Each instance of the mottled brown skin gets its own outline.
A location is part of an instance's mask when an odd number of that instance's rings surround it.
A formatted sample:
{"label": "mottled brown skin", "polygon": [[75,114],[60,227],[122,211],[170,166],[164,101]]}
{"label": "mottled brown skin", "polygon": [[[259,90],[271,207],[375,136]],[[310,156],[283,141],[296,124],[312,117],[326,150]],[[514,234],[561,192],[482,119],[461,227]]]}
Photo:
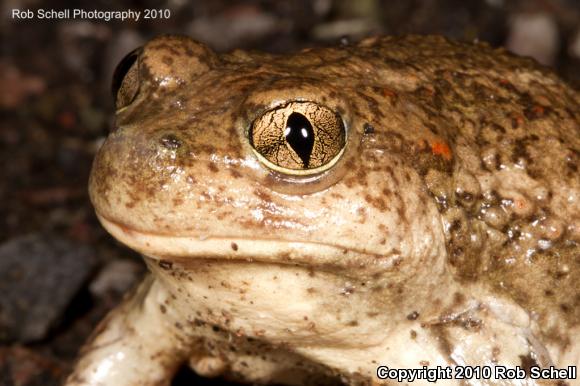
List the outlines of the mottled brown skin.
{"label": "mottled brown skin", "polygon": [[[326,355],[326,347],[348,347],[349,341],[374,341],[360,353],[388,338],[371,335],[369,330],[405,330],[405,340],[428,335],[435,354],[400,360],[399,367],[420,367],[424,359],[444,365],[458,365],[456,346],[470,336],[493,336],[492,303],[498,298],[523,314],[530,332],[529,352],[495,343],[489,347],[489,358],[466,353],[466,364],[580,365],[580,179],[578,171],[580,148],[580,96],[551,72],[532,61],[483,44],[454,43],[438,37],[371,38],[354,45],[304,51],[294,55],[278,56],[238,51],[220,56],[186,37],[159,37],[144,46],[130,84],[123,85],[116,127],[96,157],[90,183],[91,198],[103,223],[116,238],[144,254],[155,279],[138,295],[152,302],[148,288],[158,286],[168,293],[159,318],[188,329],[179,347],[159,368],[162,379],[188,358],[193,367],[203,375],[222,375],[242,381],[294,383],[331,382],[336,375],[347,383],[369,383],[381,358],[361,364],[351,350],[349,360],[334,360],[339,354]],[[291,101],[313,101],[340,114],[348,131],[343,157],[328,170],[316,176],[293,176],[268,169],[257,160],[248,138],[249,127],[264,111]],[[292,328],[259,329],[252,312],[277,315],[274,304],[287,303],[294,288],[316,312],[287,321]],[[225,337],[269,363],[285,363],[284,373],[246,370],[224,341]],[[82,374],[98,360],[87,356],[82,360],[68,385],[97,385]],[[260,294],[254,285],[272,281],[271,288],[286,288],[287,293]],[[407,344],[394,339],[385,349],[405,350]],[[323,320],[333,314],[342,326],[338,329]],[[323,340],[321,331],[334,331],[331,340]],[[136,311],[127,304],[117,315]],[[478,306],[463,314],[470,304]]]}

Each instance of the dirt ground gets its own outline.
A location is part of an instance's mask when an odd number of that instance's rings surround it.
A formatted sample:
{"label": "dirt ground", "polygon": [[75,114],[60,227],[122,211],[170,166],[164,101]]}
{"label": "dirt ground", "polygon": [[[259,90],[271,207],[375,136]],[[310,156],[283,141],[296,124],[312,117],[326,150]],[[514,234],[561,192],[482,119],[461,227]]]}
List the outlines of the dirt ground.
{"label": "dirt ground", "polygon": [[[111,77],[116,64],[125,54],[154,36],[165,33],[180,33],[192,36],[221,52],[236,48],[289,52],[312,46],[336,44],[345,36],[355,39],[378,34],[434,33],[462,40],[484,40],[495,46],[505,46],[516,52],[533,56],[556,71],[576,88],[580,87],[580,2],[572,0],[507,1],[415,0],[400,2],[382,0],[201,1],[168,0],[156,3],[149,1],[92,1],[84,0],[61,2],[56,10],[170,10],[169,18],[134,21],[26,18],[26,11],[52,8],[38,0],[6,0],[1,3],[0,114],[0,291],[3,295],[0,301],[0,384],[17,386],[58,385],[70,370],[81,344],[100,319],[145,272],[139,256],[116,243],[101,227],[95,217],[87,193],[87,181],[93,157],[112,126],[114,109],[110,91]],[[196,376],[183,368],[172,385],[189,385]],[[218,381],[202,381],[208,384],[222,384]]]}

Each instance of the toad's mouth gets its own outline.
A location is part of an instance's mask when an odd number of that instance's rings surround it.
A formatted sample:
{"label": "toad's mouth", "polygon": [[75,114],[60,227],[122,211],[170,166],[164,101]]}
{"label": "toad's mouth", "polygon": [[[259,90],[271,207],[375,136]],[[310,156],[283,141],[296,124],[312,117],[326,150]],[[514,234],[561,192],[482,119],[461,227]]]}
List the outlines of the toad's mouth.
{"label": "toad's mouth", "polygon": [[139,231],[109,219],[97,213],[98,218],[105,229],[120,242],[137,251],[149,257],[156,259],[181,261],[196,258],[219,258],[223,259],[292,264],[314,266],[331,266],[347,268],[360,268],[364,266],[371,269],[384,270],[393,267],[401,257],[400,255],[383,255],[371,252],[338,245],[308,241],[297,241],[278,239],[214,236],[202,237],[193,235],[189,236],[179,236]]}

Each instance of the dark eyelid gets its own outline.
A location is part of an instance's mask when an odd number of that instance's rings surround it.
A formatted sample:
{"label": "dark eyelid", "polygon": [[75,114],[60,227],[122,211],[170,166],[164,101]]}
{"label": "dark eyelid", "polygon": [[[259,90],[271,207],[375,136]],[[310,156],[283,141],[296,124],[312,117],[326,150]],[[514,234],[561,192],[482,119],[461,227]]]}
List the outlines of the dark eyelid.
{"label": "dark eyelid", "polygon": [[114,98],[116,99],[118,91],[122,83],[125,76],[129,70],[138,59],[143,50],[143,47],[138,47],[129,53],[119,62],[114,71],[112,80],[111,89]]}

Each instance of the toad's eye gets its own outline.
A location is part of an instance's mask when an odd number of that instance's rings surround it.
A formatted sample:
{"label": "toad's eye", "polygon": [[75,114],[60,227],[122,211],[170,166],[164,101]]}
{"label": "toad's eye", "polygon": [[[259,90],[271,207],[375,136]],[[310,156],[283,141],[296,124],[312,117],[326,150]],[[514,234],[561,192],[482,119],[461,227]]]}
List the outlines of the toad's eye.
{"label": "toad's eye", "polygon": [[249,141],[260,161],[269,168],[285,174],[296,175],[309,175],[323,172],[333,166],[343,153],[346,142],[346,131],[341,117],[336,113],[328,108],[313,102],[291,102],[265,112],[254,121],[249,131]]}
{"label": "toad's eye", "polygon": [[125,56],[117,66],[113,74],[112,91],[115,99],[115,103],[117,110],[127,106],[134,100],[139,90],[139,67],[138,58],[142,51],[141,47],[134,50]]}

